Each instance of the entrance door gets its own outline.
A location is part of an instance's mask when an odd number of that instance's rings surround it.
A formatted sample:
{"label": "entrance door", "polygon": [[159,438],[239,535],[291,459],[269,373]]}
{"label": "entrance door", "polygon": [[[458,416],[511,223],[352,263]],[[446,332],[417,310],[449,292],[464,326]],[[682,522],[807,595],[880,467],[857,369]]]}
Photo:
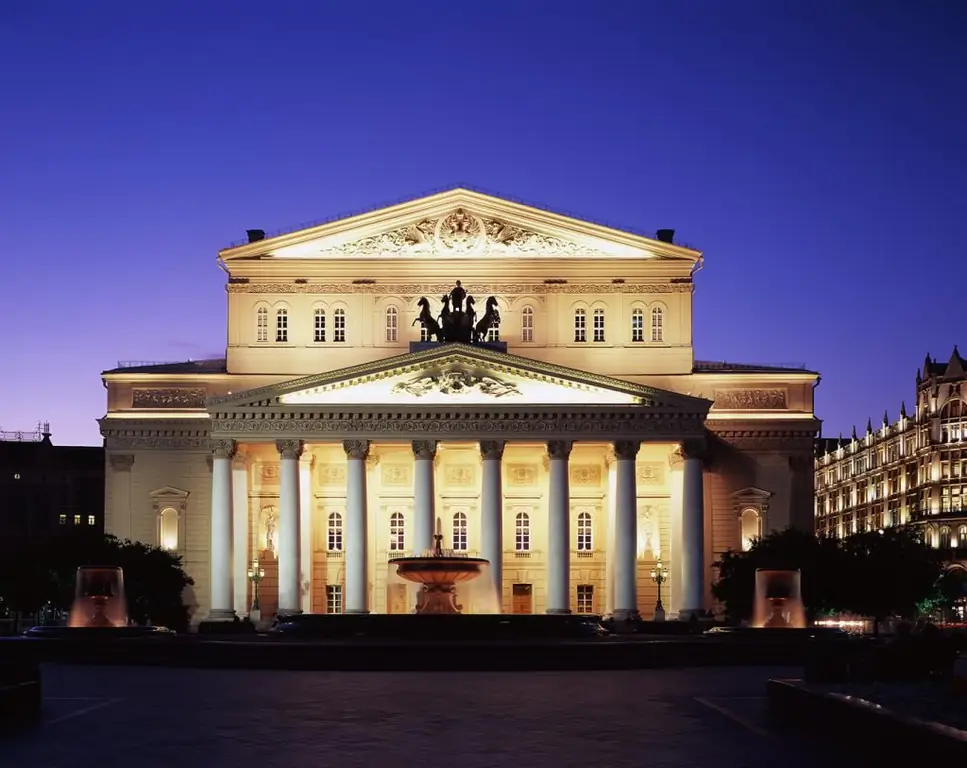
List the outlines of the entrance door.
{"label": "entrance door", "polygon": [[532,584],[512,584],[512,614],[531,614],[533,611]]}
{"label": "entrance door", "polygon": [[389,584],[387,587],[387,613],[392,614],[403,614],[408,613],[407,584]]}

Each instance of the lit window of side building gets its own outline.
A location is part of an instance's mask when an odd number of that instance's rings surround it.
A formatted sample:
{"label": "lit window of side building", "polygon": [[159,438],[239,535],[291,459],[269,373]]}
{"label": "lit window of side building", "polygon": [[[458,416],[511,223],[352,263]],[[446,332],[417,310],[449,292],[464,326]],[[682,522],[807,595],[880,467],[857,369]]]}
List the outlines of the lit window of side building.
{"label": "lit window of side building", "polygon": [[[691,299],[702,253],[676,242],[670,229],[645,237],[464,189],[452,190],[272,238],[252,229],[246,242],[219,252],[219,263],[228,274],[228,340],[225,358],[192,362],[124,365],[103,373],[109,404],[100,424],[108,454],[105,520],[108,532],[176,550],[196,583],[189,594],[195,621],[247,615],[253,597],[247,574],[255,560],[266,574],[258,589],[263,618],[278,611],[411,613],[411,593],[388,577],[390,556],[431,548],[434,530],[455,550],[488,559],[501,611],[527,613],[574,611],[651,617],[658,590],[648,575],[660,557],[670,572],[661,594],[670,617],[715,608],[710,592],[717,556],[775,528],[812,526],[815,372],[801,368],[694,360]],[[479,610],[470,591],[458,599],[468,611]]]}
{"label": "lit window of side building", "polygon": [[902,404],[898,421],[890,423],[886,415],[878,426],[868,423],[865,434],[858,436],[855,431],[850,439],[824,437],[818,443],[815,465],[815,515],[817,533],[843,537],[857,532],[872,531],[898,525],[922,526],[925,542],[944,550],[967,548],[967,363],[956,348],[946,363],[927,356],[923,368],[917,372],[915,411],[909,414]]}

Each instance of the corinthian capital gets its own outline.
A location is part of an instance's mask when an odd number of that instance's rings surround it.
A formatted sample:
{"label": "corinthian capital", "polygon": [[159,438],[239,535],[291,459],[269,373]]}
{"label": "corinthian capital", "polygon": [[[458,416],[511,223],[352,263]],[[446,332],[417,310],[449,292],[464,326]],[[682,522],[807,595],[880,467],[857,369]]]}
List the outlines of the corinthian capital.
{"label": "corinthian capital", "polygon": [[369,451],[370,443],[366,440],[345,440],[343,443],[343,448],[346,454],[349,459],[366,459]]}
{"label": "corinthian capital", "polygon": [[562,459],[567,460],[571,453],[573,446],[573,441],[549,441],[547,444],[547,450],[548,454],[551,459]]}
{"label": "corinthian capital", "polygon": [[434,459],[436,454],[437,446],[437,441],[413,441],[412,446],[413,452],[416,459]]}
{"label": "corinthian capital", "polygon": [[640,445],[640,441],[621,440],[614,442],[614,450],[616,459],[621,460],[635,460],[639,451]]}
{"label": "corinthian capital", "polygon": [[209,441],[210,449],[214,458],[225,459],[232,459],[235,454],[237,446],[236,442],[231,439],[214,439]]}
{"label": "corinthian capital", "polygon": [[708,454],[708,446],[704,439],[697,438],[684,440],[681,444],[680,451],[683,458],[687,460],[692,459],[704,460]]}
{"label": "corinthian capital", "polygon": [[505,445],[505,441],[480,441],[479,445],[481,456],[483,460],[501,460],[504,452]]}
{"label": "corinthian capital", "polygon": [[299,459],[303,451],[304,445],[303,441],[291,439],[276,440],[276,447],[281,459]]}

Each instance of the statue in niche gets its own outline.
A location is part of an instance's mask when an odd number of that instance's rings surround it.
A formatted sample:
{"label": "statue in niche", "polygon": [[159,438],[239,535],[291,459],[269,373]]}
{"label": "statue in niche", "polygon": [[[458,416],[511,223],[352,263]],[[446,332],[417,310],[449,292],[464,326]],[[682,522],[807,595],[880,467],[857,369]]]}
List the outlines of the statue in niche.
{"label": "statue in niche", "polygon": [[660,557],[660,544],[657,517],[657,509],[650,505],[643,507],[639,513],[638,526],[638,546],[639,556],[643,557],[650,552],[655,558]]}
{"label": "statue in niche", "polygon": [[277,527],[278,523],[277,517],[274,513],[267,516],[265,522],[265,549],[272,552],[273,556],[278,557]]}

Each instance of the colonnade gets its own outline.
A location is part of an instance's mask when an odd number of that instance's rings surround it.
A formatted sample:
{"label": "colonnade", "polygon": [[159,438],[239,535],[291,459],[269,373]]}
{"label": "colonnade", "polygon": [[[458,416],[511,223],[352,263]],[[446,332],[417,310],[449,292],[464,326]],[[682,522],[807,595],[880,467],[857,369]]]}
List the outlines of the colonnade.
{"label": "colonnade", "polygon": [[[616,476],[614,552],[607,553],[614,567],[613,613],[616,619],[637,616],[637,516],[636,458],[641,442],[621,439],[613,443]],[[212,440],[213,459],[212,472],[210,621],[234,619],[233,495],[232,464],[236,443],[232,439]],[[561,614],[570,612],[570,556],[571,546],[569,464],[573,441],[551,440],[546,443],[549,463],[547,579],[547,613]],[[279,613],[301,612],[302,533],[300,521],[300,459],[305,445],[301,440],[286,439],[275,441],[280,460],[280,480],[278,542]],[[367,488],[366,460],[371,443],[366,440],[343,441],[346,458],[345,584],[344,603],[346,613],[368,613]],[[682,512],[680,521],[681,561],[676,568],[681,580],[682,616],[702,610],[704,586],[704,504],[702,458],[698,445],[682,444],[683,472]],[[490,575],[500,594],[503,578],[502,508],[503,504],[502,473],[504,441],[480,441],[479,446],[482,462],[481,511],[481,555],[490,561]],[[432,548],[435,516],[434,463],[437,441],[412,441],[414,457],[414,549],[418,552]]]}

